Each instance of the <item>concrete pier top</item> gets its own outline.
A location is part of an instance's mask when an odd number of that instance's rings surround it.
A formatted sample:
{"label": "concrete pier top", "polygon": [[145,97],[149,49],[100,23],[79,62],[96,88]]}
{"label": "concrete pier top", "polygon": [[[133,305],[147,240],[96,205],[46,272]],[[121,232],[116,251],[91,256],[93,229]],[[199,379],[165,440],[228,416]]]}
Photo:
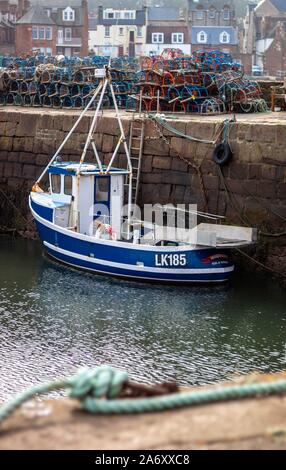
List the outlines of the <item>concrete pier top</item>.
{"label": "concrete pier top", "polygon": [[29,450],[72,450],[127,450],[188,449],[192,450],[217,449],[280,449],[286,449],[286,395],[214,404],[196,407],[184,408],[167,412],[125,416],[108,416],[90,415],[81,411],[77,402],[65,399],[31,402],[24,406],[0,426],[0,450],[24,449]]}
{"label": "concrete pier top", "polygon": [[[13,114],[16,113],[22,115],[45,115],[56,116],[60,115],[79,116],[82,111],[73,109],[61,109],[21,107],[9,106],[0,107],[0,121],[6,121],[5,113]],[[271,111],[264,113],[249,113],[235,114],[237,122],[253,124],[255,123],[264,124],[286,124],[286,112],[272,112]],[[196,122],[220,122],[234,115],[230,113],[209,115],[176,113],[163,113],[167,118],[173,121]],[[124,119],[132,119],[133,113],[125,110],[120,110],[120,116]],[[106,109],[108,110],[103,110],[103,116],[111,118],[116,116],[115,111]],[[86,115],[89,116],[93,114],[93,111],[88,111]],[[134,116],[139,117],[138,112]]]}

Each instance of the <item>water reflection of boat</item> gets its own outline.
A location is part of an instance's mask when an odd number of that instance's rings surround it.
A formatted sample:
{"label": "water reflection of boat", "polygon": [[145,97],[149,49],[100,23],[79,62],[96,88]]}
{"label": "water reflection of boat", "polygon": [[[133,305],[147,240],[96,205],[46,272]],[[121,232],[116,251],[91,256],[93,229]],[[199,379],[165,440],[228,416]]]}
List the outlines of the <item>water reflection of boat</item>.
{"label": "water reflection of boat", "polygon": [[[230,256],[230,248],[245,246],[253,242],[255,235],[253,229],[241,227],[231,227],[220,224],[222,218],[208,214],[197,214],[204,218],[210,219],[212,223],[203,223],[182,232],[176,225],[174,237],[172,227],[165,227],[141,220],[132,215],[134,197],[133,184],[134,180],[133,165],[116,102],[108,67],[102,71],[101,82],[87,107],[82,113],[32,190],[30,197],[30,209],[36,221],[41,239],[48,254],[59,261],[84,270],[132,279],[176,283],[201,282],[214,283],[227,281],[234,270],[234,266]],[[100,109],[107,87],[110,87],[120,131],[120,137],[109,164],[103,166],[93,138],[96,129]],[[92,104],[99,95],[99,100],[79,163],[58,161],[59,154]],[[124,146],[127,164],[125,169],[113,166],[121,144]],[[42,191],[39,184],[47,171],[49,175],[50,190],[46,192]],[[84,163],[89,146],[93,150],[96,164]],[[127,194],[128,204],[125,212],[124,200],[125,188]]]}

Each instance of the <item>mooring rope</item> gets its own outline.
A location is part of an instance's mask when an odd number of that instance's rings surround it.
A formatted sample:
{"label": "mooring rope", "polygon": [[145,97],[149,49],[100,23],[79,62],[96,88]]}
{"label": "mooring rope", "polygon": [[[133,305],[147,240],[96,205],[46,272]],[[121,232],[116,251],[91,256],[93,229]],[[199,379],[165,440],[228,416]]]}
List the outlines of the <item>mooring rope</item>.
{"label": "mooring rope", "polygon": [[0,408],[0,421],[4,421],[18,408],[24,403],[37,395],[61,389],[69,389],[69,397],[79,400],[82,409],[89,413],[106,414],[128,414],[152,412],[156,412],[178,408],[237,399],[249,398],[257,396],[286,393],[286,379],[274,381],[221,387],[209,390],[202,390],[145,398],[119,398],[124,386],[128,384],[128,374],[104,365],[98,368],[81,370],[74,377],[58,380],[35,386],[27,390]]}

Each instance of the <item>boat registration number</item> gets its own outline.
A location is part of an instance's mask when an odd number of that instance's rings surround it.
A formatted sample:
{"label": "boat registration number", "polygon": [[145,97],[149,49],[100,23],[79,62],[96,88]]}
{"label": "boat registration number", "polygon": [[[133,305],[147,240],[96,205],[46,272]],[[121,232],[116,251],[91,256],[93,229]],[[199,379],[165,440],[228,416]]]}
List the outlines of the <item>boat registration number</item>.
{"label": "boat registration number", "polygon": [[159,267],[176,267],[180,266],[183,267],[187,265],[187,258],[185,254],[157,254],[155,257],[155,265]]}

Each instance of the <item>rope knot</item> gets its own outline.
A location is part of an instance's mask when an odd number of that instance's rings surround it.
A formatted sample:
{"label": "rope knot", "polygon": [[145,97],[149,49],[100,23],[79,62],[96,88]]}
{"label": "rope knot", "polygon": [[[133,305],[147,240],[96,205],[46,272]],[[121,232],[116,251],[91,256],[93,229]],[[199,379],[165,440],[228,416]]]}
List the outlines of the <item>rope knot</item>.
{"label": "rope knot", "polygon": [[102,398],[113,399],[119,396],[125,383],[128,379],[128,374],[117,370],[109,366],[101,366],[95,369],[84,369],[78,372],[73,378],[69,379],[67,385],[70,389],[69,397],[76,398],[83,401],[87,398]]}

